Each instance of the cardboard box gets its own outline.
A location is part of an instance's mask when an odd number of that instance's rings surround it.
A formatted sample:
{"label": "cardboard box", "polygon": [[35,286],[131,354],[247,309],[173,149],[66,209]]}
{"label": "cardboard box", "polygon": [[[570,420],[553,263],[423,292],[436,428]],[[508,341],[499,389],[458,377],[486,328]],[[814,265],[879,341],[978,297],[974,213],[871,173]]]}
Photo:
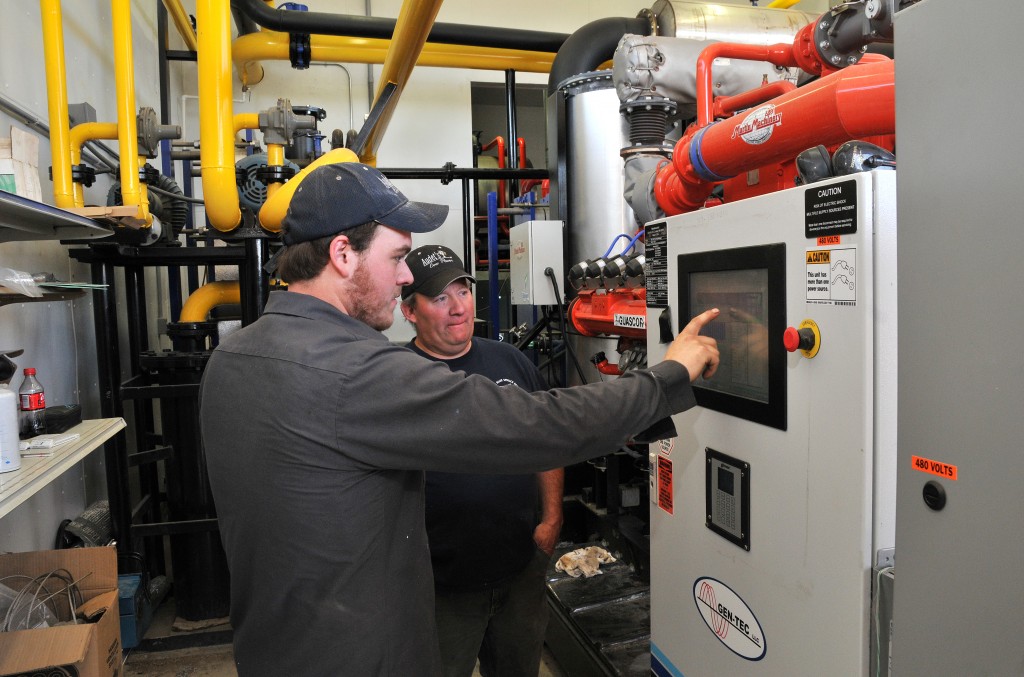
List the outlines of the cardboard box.
{"label": "cardboard box", "polygon": [[120,632],[116,550],[108,547],[88,548],[20,553],[0,555],[0,577],[18,574],[34,577],[61,568],[66,569],[76,582],[84,600],[78,611],[95,622],[0,633],[0,675],[75,675],[79,677],[115,677],[121,674],[122,658]]}

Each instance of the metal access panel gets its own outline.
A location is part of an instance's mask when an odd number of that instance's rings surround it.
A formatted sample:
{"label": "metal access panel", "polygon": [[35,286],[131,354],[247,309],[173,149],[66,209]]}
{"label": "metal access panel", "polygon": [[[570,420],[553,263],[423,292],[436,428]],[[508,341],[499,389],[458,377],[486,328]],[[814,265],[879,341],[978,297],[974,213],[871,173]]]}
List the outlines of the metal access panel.
{"label": "metal access panel", "polygon": [[550,268],[560,287],[563,279],[563,225],[561,221],[528,221],[510,228],[510,276],[513,305],[554,305],[562,303],[555,294],[552,279],[545,271]]}
{"label": "metal access panel", "polygon": [[[1021,254],[1024,249],[1024,197],[1019,178],[1024,137],[990,115],[994,109],[1019,110],[1024,101],[1024,74],[1018,69],[977,69],[978,64],[999,63],[1024,21],[1024,4],[1008,0],[985,2],[985,13],[994,21],[966,21],[955,3],[927,0],[896,14],[897,135],[899,139],[900,203],[900,345],[898,499],[892,657],[893,675],[1024,675],[1024,652],[1019,621],[1024,605],[1024,496],[1020,484],[1024,473],[1024,311]],[[945,47],[935,37],[954,30],[958,44],[971,45],[971,59],[935,66]],[[958,82],[955,93],[938,82]]]}
{"label": "metal access panel", "polygon": [[[651,446],[652,488],[651,497],[652,669],[654,674],[691,677],[829,675],[868,675],[872,571],[875,550],[893,546],[895,511],[895,171],[877,171],[824,181],[647,224],[646,248],[649,264],[648,326],[655,327],[667,307],[674,332],[710,304],[723,312],[705,331],[718,339],[723,361],[718,378],[695,384],[699,406],[674,418],[679,437]],[[811,328],[819,332],[815,350],[787,352],[782,341],[787,328]],[[651,332],[648,347],[651,363],[665,354],[661,337]]]}

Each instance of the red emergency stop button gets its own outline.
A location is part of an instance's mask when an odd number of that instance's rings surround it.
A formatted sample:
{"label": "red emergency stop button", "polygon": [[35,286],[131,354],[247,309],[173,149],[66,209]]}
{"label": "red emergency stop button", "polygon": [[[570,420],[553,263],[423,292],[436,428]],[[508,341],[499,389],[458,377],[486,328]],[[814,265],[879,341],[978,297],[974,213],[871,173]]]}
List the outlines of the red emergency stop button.
{"label": "red emergency stop button", "polygon": [[798,328],[790,326],[784,331],[783,340],[784,346],[788,352],[793,352],[800,350],[804,356],[810,358],[815,356],[820,346],[820,335],[816,323],[812,320],[807,320],[803,321]]}

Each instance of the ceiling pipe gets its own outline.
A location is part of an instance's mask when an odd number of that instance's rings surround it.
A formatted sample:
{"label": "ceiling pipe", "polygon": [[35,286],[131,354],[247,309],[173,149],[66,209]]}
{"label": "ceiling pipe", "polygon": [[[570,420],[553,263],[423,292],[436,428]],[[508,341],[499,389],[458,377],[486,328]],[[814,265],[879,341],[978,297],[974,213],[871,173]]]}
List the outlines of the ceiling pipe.
{"label": "ceiling pipe", "polygon": [[[484,47],[426,43],[415,64],[421,66],[498,70],[512,69],[524,72],[549,73],[555,56],[548,52],[502,49]],[[253,87],[263,79],[264,71],[260,61],[265,60],[289,61],[290,38],[288,34],[274,31],[261,31],[236,38],[232,47],[232,58],[243,87]],[[311,62],[383,64],[393,41],[371,38],[312,35],[310,40]]]}
{"label": "ceiling pipe", "polygon": [[384,62],[375,99],[375,108],[388,83],[394,83],[398,88],[389,98],[375,124],[368,132],[368,137],[359,159],[367,164],[376,165],[376,152],[396,107],[398,101],[426,41],[432,25],[440,8],[442,0],[404,0],[395,28],[392,45]]}
{"label": "ceiling pipe", "polygon": [[[265,28],[290,33],[296,33],[389,39],[396,31],[397,20],[374,17],[340,15],[315,12],[299,12],[287,10],[275,10],[260,0],[232,0],[231,5]],[[429,42],[505,49],[556,52],[568,38],[568,34],[472,25],[438,23],[431,26],[428,38]]]}
{"label": "ceiling pipe", "polygon": [[585,25],[570,35],[558,51],[551,68],[548,86],[548,95],[553,94],[561,83],[568,78],[596,69],[599,65],[612,58],[616,47],[625,34],[650,35],[653,31],[653,26],[647,18],[639,17],[634,19],[610,17],[598,20]]}

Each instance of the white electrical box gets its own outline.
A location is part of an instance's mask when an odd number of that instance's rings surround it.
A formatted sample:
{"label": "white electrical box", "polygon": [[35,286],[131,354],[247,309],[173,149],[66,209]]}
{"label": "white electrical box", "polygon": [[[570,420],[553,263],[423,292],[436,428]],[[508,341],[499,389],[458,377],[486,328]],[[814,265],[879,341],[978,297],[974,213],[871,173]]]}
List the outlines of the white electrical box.
{"label": "white electrical box", "polygon": [[556,297],[551,278],[545,272],[549,267],[552,271],[560,292],[564,293],[563,246],[563,221],[529,221],[510,228],[510,280],[512,305],[556,305],[562,301]]}

